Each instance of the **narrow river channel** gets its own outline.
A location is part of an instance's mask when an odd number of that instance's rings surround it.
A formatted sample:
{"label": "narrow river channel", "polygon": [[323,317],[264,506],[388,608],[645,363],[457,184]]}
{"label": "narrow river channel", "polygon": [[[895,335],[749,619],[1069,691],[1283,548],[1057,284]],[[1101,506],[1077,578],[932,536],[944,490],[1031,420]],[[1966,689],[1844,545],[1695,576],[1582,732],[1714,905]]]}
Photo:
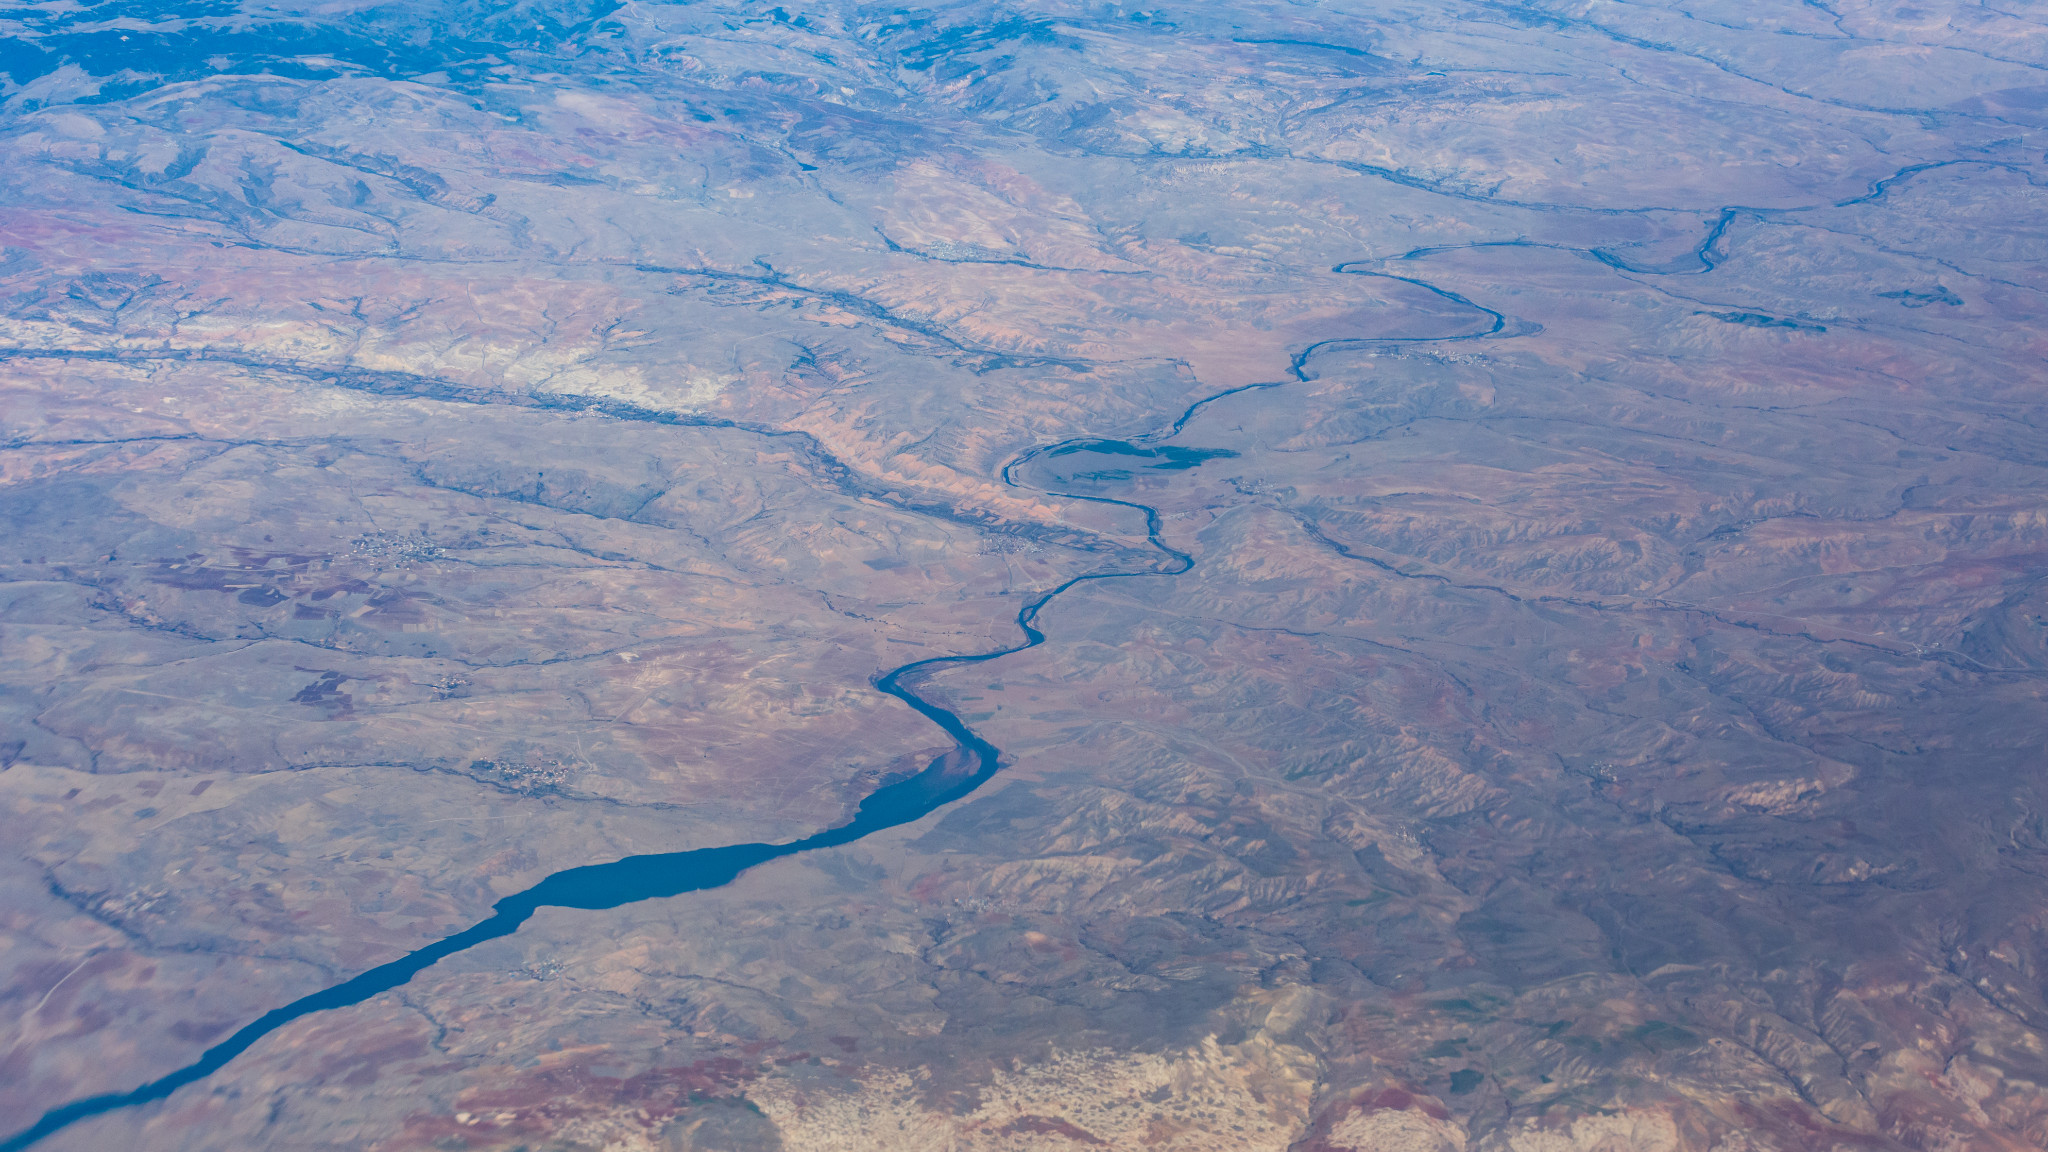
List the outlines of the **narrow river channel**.
{"label": "narrow river channel", "polygon": [[879,831],[907,824],[977,790],[1000,770],[1003,753],[954,713],[917,692],[925,677],[947,668],[991,661],[1039,646],[1047,639],[1035,624],[1045,606],[1083,583],[1143,576],[1176,576],[1191,570],[1195,560],[1161,540],[1159,514],[1148,504],[1024,483],[1017,471],[1033,465],[1066,488],[1114,487],[1141,470],[1182,471],[1237,452],[1167,445],[1203,407],[1232,395],[1308,379],[1305,369],[1310,358],[1325,347],[1465,340],[1507,335],[1501,314],[1426,284],[1430,291],[1483,314],[1491,321],[1486,330],[1457,335],[1325,341],[1294,356],[1290,379],[1229,389],[1190,404],[1164,431],[1127,441],[1078,438],[1032,448],[1004,467],[1001,479],[1013,487],[1034,487],[1051,495],[1129,509],[1142,515],[1147,539],[1161,559],[1150,567],[1083,574],[1034,596],[1015,615],[1022,641],[989,652],[924,658],[879,674],[873,686],[903,702],[947,733],[957,746],[919,772],[883,786],[862,800],[852,821],[784,844],[750,843],[671,853],[646,854],[564,870],[497,902],[489,919],[262,1015],[190,1063],[132,1090],[84,1098],[49,1110],[33,1125],[0,1143],[0,1152],[17,1152],[87,1117],[163,1099],[182,1087],[208,1077],[267,1035],[306,1015],[356,1005],[403,984],[444,958],[513,933],[542,907],[598,910],[725,886],[749,869],[776,859],[852,843]]}

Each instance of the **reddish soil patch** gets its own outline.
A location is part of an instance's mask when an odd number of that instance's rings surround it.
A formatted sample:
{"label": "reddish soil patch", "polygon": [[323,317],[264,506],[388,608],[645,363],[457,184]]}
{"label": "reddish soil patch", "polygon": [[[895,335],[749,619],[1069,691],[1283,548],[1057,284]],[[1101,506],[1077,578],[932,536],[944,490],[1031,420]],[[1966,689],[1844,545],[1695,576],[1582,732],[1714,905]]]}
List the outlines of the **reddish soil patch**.
{"label": "reddish soil patch", "polygon": [[1106,1147],[1107,1142],[1066,1120],[1032,1115],[1028,1115],[1014,1120],[997,1131],[999,1135],[1026,1133],[1036,1135],[1057,1134],[1078,1142]]}
{"label": "reddish soil patch", "polygon": [[470,1147],[500,1143],[510,1138],[543,1138],[575,1120],[602,1115],[625,1116],[649,1131],[657,1131],[694,1104],[739,1096],[741,1087],[760,1076],[757,1067],[726,1056],[677,1067],[653,1069],[630,1077],[601,1076],[591,1071],[592,1060],[521,1070],[504,1070],[489,1088],[471,1089],[458,1097],[454,1115],[416,1115],[405,1119],[403,1136],[393,1149]]}

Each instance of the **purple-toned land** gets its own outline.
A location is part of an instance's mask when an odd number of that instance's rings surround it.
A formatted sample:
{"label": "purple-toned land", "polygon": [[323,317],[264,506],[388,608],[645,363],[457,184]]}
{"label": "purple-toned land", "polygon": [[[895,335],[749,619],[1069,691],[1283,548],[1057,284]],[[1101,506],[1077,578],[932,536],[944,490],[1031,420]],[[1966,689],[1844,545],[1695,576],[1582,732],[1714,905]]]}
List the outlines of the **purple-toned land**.
{"label": "purple-toned land", "polygon": [[[0,1148],[717,1152],[2014,1152],[2048,1146],[2048,16],[2024,4],[1760,2],[999,4],[64,2],[0,11]],[[566,908],[570,870],[653,854],[801,841],[913,793],[931,802],[698,891]],[[341,1005],[237,1030],[491,920],[496,906],[531,918]],[[172,1090],[63,1110],[179,1075],[224,1042],[234,1053]]]}

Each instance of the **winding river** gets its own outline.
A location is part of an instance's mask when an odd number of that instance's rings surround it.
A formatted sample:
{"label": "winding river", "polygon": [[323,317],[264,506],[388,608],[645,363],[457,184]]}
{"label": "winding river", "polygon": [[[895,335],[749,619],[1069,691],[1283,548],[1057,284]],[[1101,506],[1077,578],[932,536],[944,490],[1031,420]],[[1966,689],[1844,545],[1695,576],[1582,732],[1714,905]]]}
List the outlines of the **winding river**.
{"label": "winding river", "polygon": [[[1047,604],[1083,583],[1140,576],[1184,574],[1195,565],[1192,557],[1161,540],[1159,514],[1150,505],[1104,496],[1040,488],[1049,495],[1130,509],[1143,515],[1147,540],[1161,559],[1149,567],[1078,575],[1030,599],[1014,617],[1023,639],[1014,645],[976,654],[931,657],[907,663],[877,676],[873,687],[901,701],[943,730],[957,746],[915,774],[884,785],[863,799],[850,822],[782,844],[750,843],[671,853],[644,854],[561,871],[495,903],[491,917],[392,961],[270,1011],[204,1052],[193,1062],[129,1091],[87,1097],[49,1110],[32,1126],[0,1143],[0,1152],[18,1152],[82,1119],[158,1100],[217,1071],[265,1037],[305,1015],[359,1004],[400,986],[444,958],[515,932],[542,907],[598,910],[725,886],[751,868],[783,857],[850,844],[876,832],[907,824],[977,790],[1002,768],[1002,750],[969,728],[959,715],[918,693],[927,676],[944,669],[996,660],[1046,643],[1035,622]],[[1025,465],[1062,460],[1067,465],[1054,469],[1086,484],[1121,481],[1129,469],[1182,470],[1237,453],[1226,449],[1195,449],[1167,445],[1202,408],[1231,395],[1307,380],[1306,365],[1315,354],[1330,347],[1468,340],[1509,334],[1503,315],[1421,281],[1339,265],[1333,271],[1384,277],[1412,284],[1488,317],[1485,330],[1449,335],[1329,340],[1294,355],[1288,380],[1246,385],[1216,393],[1190,404],[1165,430],[1126,441],[1077,437],[1028,450],[1002,468],[1002,481],[1013,487],[1030,487],[1015,476]],[[1069,467],[1093,457],[1107,465],[1092,472],[1075,472]]]}

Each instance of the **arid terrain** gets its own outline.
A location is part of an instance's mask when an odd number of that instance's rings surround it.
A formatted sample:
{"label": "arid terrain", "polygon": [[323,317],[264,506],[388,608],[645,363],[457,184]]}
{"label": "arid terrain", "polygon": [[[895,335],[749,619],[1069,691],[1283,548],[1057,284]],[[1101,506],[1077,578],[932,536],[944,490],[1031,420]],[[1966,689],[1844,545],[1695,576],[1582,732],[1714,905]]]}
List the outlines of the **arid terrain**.
{"label": "arid terrain", "polygon": [[[54,0],[0,9],[0,1149],[603,1152],[1984,1152],[2048,1148],[2048,20],[2036,4],[1758,0],[868,4]],[[680,895],[561,899],[568,869],[752,843],[801,848]],[[884,820],[882,800],[930,780],[953,790]]]}

